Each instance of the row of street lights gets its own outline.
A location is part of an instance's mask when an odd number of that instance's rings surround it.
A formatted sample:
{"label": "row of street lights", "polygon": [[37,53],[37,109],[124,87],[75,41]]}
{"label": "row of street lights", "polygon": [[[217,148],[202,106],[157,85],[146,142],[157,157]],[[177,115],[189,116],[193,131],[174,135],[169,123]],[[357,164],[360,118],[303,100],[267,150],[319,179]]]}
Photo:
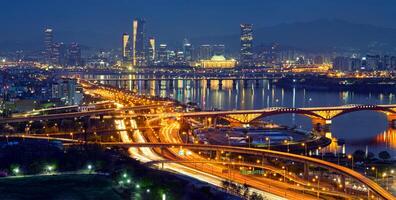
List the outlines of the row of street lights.
{"label": "row of street lights", "polygon": [[[46,165],[44,168],[44,172],[48,174],[53,174],[55,172],[56,166],[54,165]],[[11,170],[14,176],[20,176],[22,175],[22,171],[18,166],[11,169]],[[87,169],[89,173],[91,173],[93,169],[93,166],[90,164],[88,164],[86,169]]]}

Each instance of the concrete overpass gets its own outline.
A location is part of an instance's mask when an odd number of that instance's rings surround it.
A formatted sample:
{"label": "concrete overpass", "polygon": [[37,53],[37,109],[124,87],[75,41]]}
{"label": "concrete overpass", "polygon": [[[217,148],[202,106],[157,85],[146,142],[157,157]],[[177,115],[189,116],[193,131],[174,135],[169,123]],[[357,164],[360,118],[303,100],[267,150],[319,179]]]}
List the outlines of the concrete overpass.
{"label": "concrete overpass", "polygon": [[128,114],[130,110],[131,111],[135,111],[146,110],[161,107],[164,105],[145,105],[143,106],[137,106],[121,108],[111,108],[107,109],[91,110],[79,112],[73,112],[54,114],[43,115],[25,116],[18,117],[4,118],[0,118],[0,123],[10,123],[27,122],[31,121],[52,120],[60,119],[73,118],[86,117],[95,116],[112,115],[123,114],[121,115]]}
{"label": "concrete overpass", "polygon": [[[356,180],[365,185],[377,195],[384,199],[388,199],[392,200],[396,199],[393,195],[384,189],[376,183],[363,175],[353,170],[333,163],[310,157],[294,154],[264,149],[259,149],[242,147],[226,146],[219,145],[197,144],[165,143],[133,143],[111,142],[103,142],[99,143],[95,142],[84,142],[80,140],[76,140],[64,138],[60,138],[32,136],[11,136],[13,135],[5,137],[16,138],[37,139],[46,140],[50,140],[66,142],[63,146],[72,146],[86,144],[101,145],[99,146],[114,147],[129,148],[133,147],[138,148],[144,147],[153,148],[184,148],[194,150],[209,151],[222,152],[220,151],[242,154],[247,154],[262,157],[270,157],[293,161],[297,163],[304,163],[304,172],[308,170],[306,166],[312,165],[323,168],[336,173]],[[153,164],[157,163],[168,162],[165,160],[163,161],[154,161]],[[236,161],[234,164],[239,165]]]}
{"label": "concrete overpass", "polygon": [[214,145],[198,144],[191,144],[169,143],[119,143],[109,142],[107,143],[100,143],[100,145],[105,146],[112,147],[112,146],[128,148],[133,147],[165,148],[179,148],[181,147],[189,149],[207,151],[222,151],[242,154],[246,154],[259,156],[266,157],[271,157],[294,161],[298,163],[310,164],[316,166],[321,167],[330,171],[335,172],[344,176],[349,177],[358,181],[365,185],[376,194],[382,198],[391,200],[396,199],[393,195],[384,189],[376,183],[370,179],[359,173],[351,169],[332,163],[318,159],[310,157],[288,153],[263,149],[258,149],[241,147],[227,146]]}

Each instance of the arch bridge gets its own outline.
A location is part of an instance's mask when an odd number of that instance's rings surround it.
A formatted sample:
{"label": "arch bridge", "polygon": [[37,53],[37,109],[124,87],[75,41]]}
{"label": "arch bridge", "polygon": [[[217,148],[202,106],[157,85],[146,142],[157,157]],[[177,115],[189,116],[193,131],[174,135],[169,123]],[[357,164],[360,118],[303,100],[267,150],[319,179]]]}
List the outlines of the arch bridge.
{"label": "arch bridge", "polygon": [[276,107],[253,110],[242,110],[220,111],[206,111],[196,112],[174,113],[147,115],[145,116],[160,117],[160,118],[167,117],[184,117],[188,118],[201,117],[206,118],[206,125],[210,126],[216,123],[218,118],[223,118],[232,122],[246,124],[251,123],[265,117],[282,114],[299,114],[311,118],[314,127],[326,129],[328,128],[334,118],[348,113],[368,110],[378,112],[385,114],[390,125],[394,127],[396,124],[396,104],[384,105],[359,105],[355,104],[353,105],[348,105],[328,107],[316,107],[298,108]]}

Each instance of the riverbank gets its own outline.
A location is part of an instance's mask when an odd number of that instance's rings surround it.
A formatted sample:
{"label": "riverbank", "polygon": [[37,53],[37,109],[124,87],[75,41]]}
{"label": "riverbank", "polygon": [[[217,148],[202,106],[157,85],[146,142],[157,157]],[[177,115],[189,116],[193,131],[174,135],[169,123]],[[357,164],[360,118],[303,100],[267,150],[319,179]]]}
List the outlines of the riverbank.
{"label": "riverbank", "polygon": [[271,81],[274,85],[286,88],[302,88],[311,90],[326,91],[350,91],[366,93],[370,92],[383,93],[391,93],[396,92],[396,83],[393,79],[387,78],[332,78],[322,75],[297,75],[295,76],[287,76]]}

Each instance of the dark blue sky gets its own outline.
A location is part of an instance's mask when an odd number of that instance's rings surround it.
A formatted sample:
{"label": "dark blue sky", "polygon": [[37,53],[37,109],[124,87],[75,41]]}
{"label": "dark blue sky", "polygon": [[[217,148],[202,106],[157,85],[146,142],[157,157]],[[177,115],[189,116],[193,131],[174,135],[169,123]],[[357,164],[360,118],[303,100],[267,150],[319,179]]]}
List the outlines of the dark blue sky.
{"label": "dark blue sky", "polygon": [[134,17],[144,17],[147,22],[147,31],[158,37],[161,41],[180,40],[185,37],[189,38],[212,35],[224,35],[239,32],[238,24],[242,22],[252,23],[257,27],[267,26],[298,21],[310,21],[320,19],[343,19],[351,22],[368,24],[396,28],[396,1],[392,0],[194,0],[146,0],[142,1],[128,0],[0,0],[0,22],[1,26],[0,37],[0,43],[6,41],[20,41],[39,40],[42,29],[47,25],[51,26],[57,31],[56,39],[60,41],[67,41],[73,40],[90,45],[104,46],[118,45],[120,35],[124,32],[131,32],[131,22]]}

